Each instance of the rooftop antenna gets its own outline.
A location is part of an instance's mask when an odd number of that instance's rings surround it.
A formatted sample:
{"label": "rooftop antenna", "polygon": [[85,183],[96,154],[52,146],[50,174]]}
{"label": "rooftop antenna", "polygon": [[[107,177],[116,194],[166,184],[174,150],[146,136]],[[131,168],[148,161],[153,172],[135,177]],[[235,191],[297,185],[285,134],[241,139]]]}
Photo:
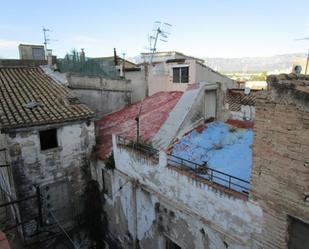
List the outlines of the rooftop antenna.
{"label": "rooftop antenna", "polygon": [[47,32],[50,32],[50,30],[44,27],[43,27],[42,31],[43,29],[44,41],[45,50],[47,50],[47,45],[50,41],[49,37],[48,36]]}
{"label": "rooftop antenna", "polygon": [[152,63],[154,52],[155,54],[156,50],[158,39],[163,42],[167,42],[168,40],[168,38],[171,32],[172,25],[168,23],[163,23],[159,21],[155,21],[157,22],[154,22],[153,33],[152,35],[148,35],[148,38],[150,46],[150,51],[152,52],[151,56],[150,63]]}
{"label": "rooftop antenna", "polygon": [[51,32],[51,30],[47,28],[43,27],[42,29],[44,37],[44,41],[45,53],[46,59],[47,57],[47,53],[48,47],[47,49],[47,44],[50,44],[51,41],[56,41],[58,40],[50,39],[50,35],[49,37],[48,32]]}

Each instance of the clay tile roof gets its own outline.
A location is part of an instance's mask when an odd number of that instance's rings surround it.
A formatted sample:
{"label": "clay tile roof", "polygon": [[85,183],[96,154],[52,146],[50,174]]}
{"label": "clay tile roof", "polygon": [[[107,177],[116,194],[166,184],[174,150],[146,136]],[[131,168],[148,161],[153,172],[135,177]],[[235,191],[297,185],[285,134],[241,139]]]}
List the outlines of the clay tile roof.
{"label": "clay tile roof", "polygon": [[[136,139],[136,123],[135,119],[140,110],[141,102],[138,102],[119,111],[106,116],[100,119],[96,124],[98,129],[97,138],[98,149],[97,154],[100,159],[104,160],[111,151],[112,145],[112,134],[120,135],[130,139]],[[170,112],[175,106],[182,95],[182,92],[159,92],[144,99],[142,103],[142,107],[140,117],[140,136],[143,141],[147,141],[151,140],[165,122]]]}
{"label": "clay tile roof", "polygon": [[240,111],[241,109],[241,105],[246,105],[255,106],[255,103],[257,95],[257,91],[252,91],[252,89],[248,95],[244,94],[244,90],[242,89],[232,89],[234,90],[229,90],[226,97],[226,103],[230,104],[229,105],[229,110],[234,111]]}
{"label": "clay tile roof", "polygon": [[38,67],[0,67],[0,128],[4,130],[53,123],[58,123],[78,120],[90,118],[94,116],[94,114],[86,105],[79,103],[78,99],[73,94],[69,89],[59,84],[47,75]]}

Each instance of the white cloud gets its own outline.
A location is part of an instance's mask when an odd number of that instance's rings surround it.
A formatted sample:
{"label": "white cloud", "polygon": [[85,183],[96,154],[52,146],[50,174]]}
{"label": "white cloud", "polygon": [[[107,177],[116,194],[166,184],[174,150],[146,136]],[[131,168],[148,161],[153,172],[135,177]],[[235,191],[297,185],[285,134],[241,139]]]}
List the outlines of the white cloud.
{"label": "white cloud", "polygon": [[17,49],[18,45],[22,42],[18,41],[12,40],[1,40],[0,38],[0,49],[4,49],[8,50],[9,48],[9,50],[13,49]]}

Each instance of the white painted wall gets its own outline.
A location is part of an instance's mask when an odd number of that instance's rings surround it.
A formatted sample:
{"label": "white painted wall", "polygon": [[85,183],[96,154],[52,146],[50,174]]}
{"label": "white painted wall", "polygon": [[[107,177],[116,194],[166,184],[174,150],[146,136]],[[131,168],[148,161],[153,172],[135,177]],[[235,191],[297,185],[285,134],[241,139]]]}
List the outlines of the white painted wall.
{"label": "white painted wall", "polygon": [[[221,74],[202,64],[194,59],[186,59],[184,63],[169,63],[163,62],[155,64],[149,66],[148,83],[149,91],[149,95],[153,94],[160,91],[185,91],[190,84],[202,82],[206,82],[210,84],[216,83],[220,83],[225,85],[229,88],[235,87],[233,80]],[[189,83],[173,83],[173,72],[172,68],[182,66],[189,66]]]}
{"label": "white painted wall", "polygon": [[255,113],[256,111],[255,106],[243,105],[241,105],[241,110],[237,112],[235,111],[231,111],[230,113],[230,117],[231,119],[242,120],[247,121],[245,120],[254,121],[255,119]]}
{"label": "white painted wall", "polygon": [[[141,248],[151,248],[151,243],[159,243],[155,241],[162,241],[162,236],[168,236],[184,248],[224,248],[223,241],[227,243],[230,248],[255,248],[255,234],[260,234],[263,220],[263,216],[261,208],[252,200],[247,201],[235,198],[187,176],[166,167],[166,154],[161,151],[159,163],[148,159],[146,157],[127,148],[117,146],[114,136],[113,139],[113,147],[116,166],[113,175],[113,198],[109,201],[109,205],[115,205],[120,199],[121,209],[114,208],[112,212],[120,212],[124,213],[128,230],[134,238],[135,233],[140,242]],[[162,233],[158,232],[158,214],[155,210],[155,204],[157,202],[175,212],[175,218],[171,221],[166,221],[167,217],[163,218],[163,225],[170,228],[170,231],[164,230]],[[134,210],[134,189],[137,189],[137,211]],[[203,227],[207,237],[207,247],[200,231]],[[184,231],[191,233],[189,244],[186,237]],[[157,248],[164,248],[157,244]],[[135,218],[135,213],[137,213],[137,221]],[[134,182],[138,182],[138,184],[131,184]],[[118,191],[123,184],[125,185]],[[176,225],[181,223],[184,225]],[[147,243],[149,247],[145,246]]]}

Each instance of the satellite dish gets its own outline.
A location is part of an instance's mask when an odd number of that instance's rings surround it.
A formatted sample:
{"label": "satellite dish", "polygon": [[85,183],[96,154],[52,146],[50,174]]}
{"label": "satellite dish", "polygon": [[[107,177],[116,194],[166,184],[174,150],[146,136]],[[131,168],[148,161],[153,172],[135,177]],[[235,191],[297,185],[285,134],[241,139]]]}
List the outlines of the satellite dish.
{"label": "satellite dish", "polygon": [[303,68],[299,65],[295,65],[293,68],[293,71],[292,72],[298,75],[301,73],[302,69]]}
{"label": "satellite dish", "polygon": [[249,87],[245,87],[244,92],[245,95],[249,95],[251,90]]}

